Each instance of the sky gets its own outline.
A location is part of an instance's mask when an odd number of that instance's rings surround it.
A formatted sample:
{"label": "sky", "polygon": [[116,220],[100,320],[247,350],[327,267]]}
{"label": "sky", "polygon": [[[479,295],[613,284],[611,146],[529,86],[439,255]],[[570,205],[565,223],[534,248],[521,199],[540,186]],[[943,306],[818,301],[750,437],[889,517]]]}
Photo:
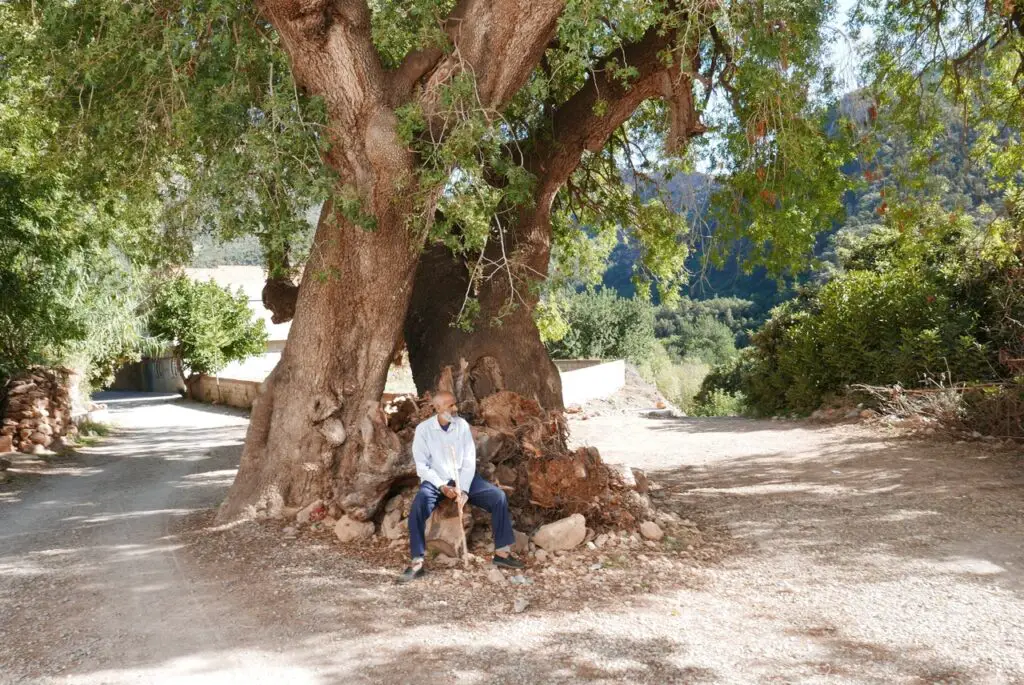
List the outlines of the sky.
{"label": "sky", "polygon": [[859,49],[868,42],[872,34],[869,30],[864,30],[859,41],[855,43],[849,36],[845,25],[848,19],[850,12],[857,4],[857,0],[838,0],[838,9],[836,19],[833,23],[832,27],[835,32],[835,39],[832,45],[831,61],[836,71],[836,77],[843,92],[847,92],[856,88],[861,85],[858,80],[859,60],[858,53]]}

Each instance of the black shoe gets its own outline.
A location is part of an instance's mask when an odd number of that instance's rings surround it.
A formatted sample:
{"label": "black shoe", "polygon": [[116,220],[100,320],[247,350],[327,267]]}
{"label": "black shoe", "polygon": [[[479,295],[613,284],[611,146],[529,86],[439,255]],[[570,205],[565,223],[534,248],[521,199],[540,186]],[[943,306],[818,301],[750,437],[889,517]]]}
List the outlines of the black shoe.
{"label": "black shoe", "polygon": [[494,554],[492,562],[494,566],[515,569],[521,569],[525,568],[525,564],[517,559],[510,555],[504,557],[496,554]]}
{"label": "black shoe", "polygon": [[425,567],[421,564],[417,566],[410,565],[397,579],[399,583],[407,583],[413,580],[420,578],[425,574]]}

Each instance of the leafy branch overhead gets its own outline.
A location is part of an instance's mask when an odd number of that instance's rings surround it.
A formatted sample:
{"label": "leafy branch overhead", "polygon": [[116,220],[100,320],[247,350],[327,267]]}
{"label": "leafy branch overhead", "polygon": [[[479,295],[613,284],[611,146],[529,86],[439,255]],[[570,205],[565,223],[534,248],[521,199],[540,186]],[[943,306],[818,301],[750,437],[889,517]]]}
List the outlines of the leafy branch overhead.
{"label": "leafy branch overhead", "polygon": [[[838,210],[839,167],[847,158],[846,140],[821,126],[834,86],[822,56],[833,3],[736,3],[707,0],[612,3],[605,0],[360,2],[148,2],[125,5],[109,0],[91,0],[71,6],[17,1],[0,6],[0,39],[4,76],[22,79],[25,102],[53,126],[61,144],[49,160],[85,191],[111,189],[138,202],[159,202],[166,235],[187,246],[196,233],[257,234],[273,277],[288,277],[308,256],[291,254],[307,229],[307,209],[329,199],[346,219],[371,231],[396,210],[411,230],[445,244],[468,262],[476,280],[501,277],[517,293],[538,277],[533,234],[539,221],[549,241],[578,250],[609,231],[628,230],[644,248],[640,279],[657,281],[668,293],[685,274],[683,263],[694,231],[659,193],[636,193],[623,186],[623,169],[635,183],[672,169],[687,169],[698,154],[720,175],[718,224],[736,233],[755,219],[750,235],[775,267],[791,267],[802,261],[814,236]],[[507,248],[503,257],[480,259],[486,246],[502,240]],[[410,207],[394,208],[396,194],[414,199]]]}

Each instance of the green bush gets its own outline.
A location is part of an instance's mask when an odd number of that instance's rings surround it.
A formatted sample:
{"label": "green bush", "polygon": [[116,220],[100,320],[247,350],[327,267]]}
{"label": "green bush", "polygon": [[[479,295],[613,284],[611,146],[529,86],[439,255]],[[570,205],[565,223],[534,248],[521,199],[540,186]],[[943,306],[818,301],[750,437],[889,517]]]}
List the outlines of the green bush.
{"label": "green bush", "polygon": [[[1007,231],[1009,223],[979,231],[970,219],[933,209],[918,207],[896,215],[882,228],[839,248],[843,268],[833,280],[775,309],[771,319],[752,338],[752,346],[730,364],[717,367],[705,380],[696,402],[710,405],[719,392],[742,393],[753,413],[768,415],[789,411],[809,412],[817,408],[825,397],[855,383],[915,386],[926,376],[968,380],[988,378],[995,374],[994,358],[997,345],[985,324],[986,312],[993,311],[993,288],[1004,281],[993,264],[1012,265],[1018,261],[1006,257],[1015,241],[1002,234],[994,241],[993,230]],[[993,253],[994,242],[1006,247]]]}
{"label": "green bush", "polygon": [[745,396],[741,392],[731,393],[721,389],[714,389],[704,397],[702,401],[695,403],[690,413],[695,416],[733,416],[742,415],[746,408]]}
{"label": "green bush", "polygon": [[240,290],[235,294],[211,281],[198,283],[182,275],[159,285],[155,293],[153,307],[148,319],[148,328],[151,335],[170,342],[183,368],[194,374],[215,374],[233,361],[240,361],[264,352],[267,338],[265,326],[261,319],[254,319],[244,293]]}
{"label": "green bush", "polygon": [[654,333],[654,311],[651,303],[638,298],[628,299],[620,297],[610,290],[596,292],[571,293],[559,296],[555,300],[562,319],[567,327],[559,340],[547,340],[548,351],[554,358],[597,358],[602,359],[621,358],[640,365],[652,357],[656,344]]}
{"label": "green bush", "polygon": [[0,159],[0,382],[17,371],[37,364],[45,366],[69,365],[84,373],[85,387],[102,385],[120,363],[131,357],[141,328],[136,310],[140,297],[141,277],[119,250],[103,241],[103,225],[90,223],[74,212],[75,206],[51,179],[33,179],[3,170],[10,160]]}
{"label": "green bush", "polygon": [[699,359],[710,365],[724,364],[736,355],[735,335],[726,324],[708,315],[702,315],[695,319],[679,321],[677,329],[678,333],[665,340],[668,349],[678,357]]}
{"label": "green bush", "polygon": [[704,361],[689,359],[675,360],[662,345],[656,344],[653,355],[639,368],[640,376],[655,384],[661,393],[676,406],[686,413],[692,413],[694,398],[710,368]]}

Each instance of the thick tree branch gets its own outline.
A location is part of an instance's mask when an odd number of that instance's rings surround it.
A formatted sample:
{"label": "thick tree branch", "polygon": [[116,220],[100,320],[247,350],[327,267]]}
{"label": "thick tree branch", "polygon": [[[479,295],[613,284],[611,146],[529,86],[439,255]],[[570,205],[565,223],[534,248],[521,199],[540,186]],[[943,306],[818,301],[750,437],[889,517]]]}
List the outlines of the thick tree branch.
{"label": "thick tree branch", "polygon": [[416,84],[430,72],[444,56],[444,52],[439,48],[428,48],[409,53],[398,67],[391,72],[388,92],[390,105],[396,107],[407,101],[410,97]]}
{"label": "thick tree branch", "polygon": [[422,102],[429,119],[442,115],[439,105],[440,88],[458,73],[469,72],[474,76],[481,107],[490,110],[501,110],[527,80],[555,35],[559,18],[565,6],[565,0],[461,0],[445,26],[454,48],[438,64],[426,80]]}
{"label": "thick tree branch", "polygon": [[326,105],[329,121],[327,129],[330,145],[325,159],[340,175],[342,182],[358,190],[369,212],[379,217],[388,212],[394,195],[391,191],[398,179],[411,170],[412,157],[398,139],[396,119],[387,97],[388,79],[372,40],[369,7],[364,0],[261,0],[261,10],[276,28],[290,59],[296,83],[310,93],[322,96]]}
{"label": "thick tree branch", "polygon": [[271,277],[266,280],[261,296],[264,307],[272,313],[271,321],[276,324],[288,322],[293,318],[298,297],[299,286],[294,283],[289,277]]}
{"label": "thick tree branch", "polygon": [[672,127],[684,140],[705,130],[694,107],[692,92],[692,76],[683,71],[676,50],[669,61],[665,58],[674,47],[668,35],[659,35],[658,28],[651,28],[640,41],[624,48],[625,64],[635,69],[638,76],[626,84],[615,78],[608,67],[598,71],[590,82],[555,111],[549,141],[539,141],[534,147],[544,152],[536,162],[535,173],[539,176],[538,203],[549,207],[555,194],[576,168],[585,152],[595,152],[601,149],[615,130],[619,128],[645,100],[661,96],[674,103]]}

